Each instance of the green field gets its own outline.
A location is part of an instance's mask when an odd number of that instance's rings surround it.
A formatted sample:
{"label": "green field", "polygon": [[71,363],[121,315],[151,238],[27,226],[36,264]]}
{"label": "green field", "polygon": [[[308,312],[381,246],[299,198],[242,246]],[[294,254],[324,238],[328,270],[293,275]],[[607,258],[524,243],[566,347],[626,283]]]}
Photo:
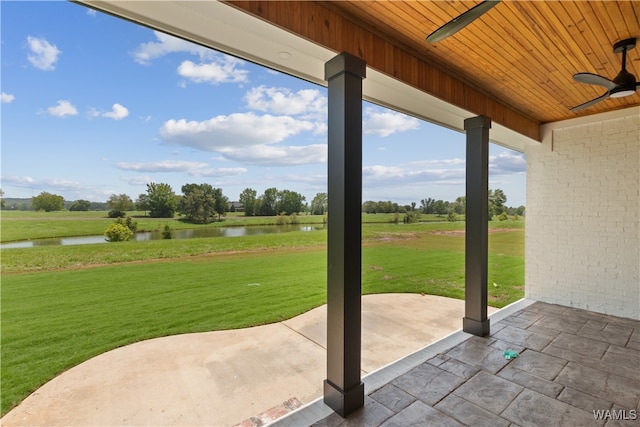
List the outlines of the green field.
{"label": "green field", "polygon": [[[95,235],[102,235],[106,229],[114,220],[107,217],[107,213],[103,211],[74,212],[64,211],[51,212],[47,213],[30,211],[1,211],[0,242],[8,242],[32,239]],[[158,218],[152,218],[145,216],[145,212],[129,212],[129,214],[138,224],[138,231],[160,231],[167,223],[173,230],[213,227],[219,227],[257,225],[273,225],[277,223],[276,217],[246,217],[241,213],[228,213],[221,221],[208,224],[195,224],[184,221],[178,217],[170,219]],[[363,223],[392,223],[398,219],[402,223],[403,214],[363,214],[362,219]],[[297,216],[298,223],[305,224],[322,224],[325,218],[319,215],[306,215],[302,214]],[[446,218],[433,214],[421,215],[421,222],[441,222]],[[463,216],[458,217],[463,220]]]}
{"label": "green field", "polygon": [[[0,230],[0,242],[8,242],[32,239],[94,235],[102,235],[106,229],[115,220],[108,217],[106,212],[100,211],[76,212],[63,211],[46,213],[42,212],[22,211],[2,211],[2,226]],[[168,223],[173,230],[241,225],[271,225],[276,224],[276,217],[245,217],[238,213],[230,213],[221,221],[208,224],[195,224],[184,221],[178,217],[170,219],[160,218],[150,218],[143,212],[129,212],[130,216],[138,223],[138,231],[160,231]],[[300,223],[321,224],[323,220],[321,216],[299,215],[298,219]]]}
{"label": "green field", "polygon": [[[145,339],[174,334],[237,328],[273,322],[292,317],[324,303],[326,298],[326,230],[242,237],[152,241],[2,250],[1,315],[2,323],[1,410],[4,414],[42,384],[74,365],[110,349]],[[426,223],[406,225],[383,222],[363,225],[362,287],[364,293],[409,292],[441,295],[458,298],[464,298],[464,239],[460,232],[465,223]],[[490,223],[491,228],[502,227],[503,231],[490,233],[489,282],[490,305],[501,307],[522,297],[524,278],[524,221]],[[13,225],[30,221],[35,229],[44,230],[43,222],[64,232],[74,228],[66,213],[39,219],[35,212],[32,218],[2,218],[3,233],[12,231]],[[96,214],[85,220],[103,225],[112,222]],[[322,217],[308,217],[321,223]]]}

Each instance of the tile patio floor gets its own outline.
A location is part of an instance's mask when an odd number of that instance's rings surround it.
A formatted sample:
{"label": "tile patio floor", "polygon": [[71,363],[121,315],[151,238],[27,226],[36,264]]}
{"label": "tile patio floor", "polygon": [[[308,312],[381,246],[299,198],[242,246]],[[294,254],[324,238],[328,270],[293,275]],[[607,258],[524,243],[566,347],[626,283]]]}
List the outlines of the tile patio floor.
{"label": "tile patio floor", "polygon": [[[389,382],[367,394],[364,407],[344,419],[333,413],[318,422],[314,426],[496,426],[640,426],[640,321],[555,305],[536,302],[491,325],[491,337],[483,338],[471,336],[452,347],[446,348]],[[514,349],[520,356],[506,361],[503,350]],[[603,410],[603,419],[596,419],[593,411]]]}

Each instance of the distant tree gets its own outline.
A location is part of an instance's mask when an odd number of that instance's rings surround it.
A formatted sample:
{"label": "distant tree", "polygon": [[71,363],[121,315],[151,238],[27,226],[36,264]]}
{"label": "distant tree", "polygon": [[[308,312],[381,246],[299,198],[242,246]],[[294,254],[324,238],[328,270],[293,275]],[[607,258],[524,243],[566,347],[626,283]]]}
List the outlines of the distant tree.
{"label": "distant tree", "polygon": [[91,202],[89,209],[92,210],[99,211],[103,211],[108,209],[108,204],[107,206],[106,202]]}
{"label": "distant tree", "polygon": [[282,190],[277,193],[276,208],[276,212],[283,212],[287,215],[291,215],[293,213],[301,212],[304,208],[304,202],[306,198],[302,195],[296,192],[289,190]]}
{"label": "distant tree", "polygon": [[0,208],[4,208],[5,206],[4,193],[2,189],[0,189]]}
{"label": "distant tree", "polygon": [[387,201],[365,201],[362,205],[362,212],[367,213],[404,213],[410,210],[411,206],[404,207],[395,202]]}
{"label": "distant tree", "polygon": [[524,216],[525,214],[525,206],[521,205],[515,209],[515,214],[520,216]]}
{"label": "distant tree", "polygon": [[452,205],[453,211],[457,214],[464,215],[466,211],[466,196],[459,196],[461,197],[457,197],[455,201]]}
{"label": "distant tree", "polygon": [[138,196],[138,197],[135,202],[135,208],[138,210],[144,211],[144,215],[146,216],[147,212],[149,209],[149,198],[148,194],[143,193]]}
{"label": "distant tree", "polygon": [[420,209],[422,213],[427,214],[432,214],[436,211],[434,211],[434,206],[435,200],[431,198],[426,198],[428,199],[422,199]]}
{"label": "distant tree", "polygon": [[322,192],[316,194],[316,195],[311,202],[310,209],[312,215],[322,215],[328,211],[328,196],[326,192]]}
{"label": "distant tree", "polygon": [[215,210],[218,215],[218,220],[221,220],[221,217],[225,215],[229,210],[229,199],[222,194],[222,189],[218,188],[214,188]]}
{"label": "distant tree", "polygon": [[499,189],[489,190],[489,203],[489,220],[495,215],[499,215],[505,211],[505,205],[507,198],[503,190]]}
{"label": "distant tree", "polygon": [[447,211],[447,207],[446,203],[442,200],[438,200],[433,203],[433,212],[440,216],[445,214]]}
{"label": "distant tree", "polygon": [[182,191],[183,195],[178,205],[178,212],[186,216],[187,219],[196,223],[208,223],[215,220],[215,199],[212,186],[209,184],[187,184],[182,186]]}
{"label": "distant tree", "polygon": [[376,213],[378,209],[378,207],[377,202],[371,201],[365,201],[362,205],[362,212],[370,214],[372,213]]}
{"label": "distant tree", "polygon": [[122,217],[126,216],[127,211],[133,210],[134,206],[133,202],[129,196],[125,194],[118,194],[120,195],[112,194],[106,203],[110,208],[109,217],[115,218],[116,217]]}
{"label": "distant tree", "polygon": [[263,216],[273,216],[278,213],[276,209],[277,202],[278,190],[274,187],[265,190],[263,194],[260,198],[261,202],[260,205],[259,214]]}
{"label": "distant tree", "polygon": [[239,202],[243,204],[244,208],[244,216],[252,216],[256,215],[256,202],[257,194],[256,190],[250,188],[246,188],[240,193],[239,198]]}
{"label": "distant tree", "polygon": [[87,211],[90,209],[91,203],[90,201],[80,199],[75,201],[70,205],[69,210],[72,211]]}
{"label": "distant tree", "polygon": [[229,209],[229,202],[227,197],[223,195],[222,190],[218,188],[214,188],[209,184],[187,184],[182,186],[183,195],[178,204],[178,211],[185,216],[191,221],[198,223],[208,223],[215,220],[217,214],[219,220]]}
{"label": "distant tree", "polygon": [[176,200],[176,196],[169,184],[163,183],[156,183],[152,182],[147,184],[147,192],[149,200],[149,213],[151,217],[158,218],[172,218],[176,211],[177,205]]}
{"label": "distant tree", "polygon": [[45,210],[43,211],[47,212],[62,210],[64,206],[64,198],[61,196],[53,194],[46,192],[42,192],[37,196],[32,197],[32,205],[36,211]]}
{"label": "distant tree", "polygon": [[391,213],[398,212],[398,204],[390,201],[379,201],[378,204],[378,211],[382,213]]}

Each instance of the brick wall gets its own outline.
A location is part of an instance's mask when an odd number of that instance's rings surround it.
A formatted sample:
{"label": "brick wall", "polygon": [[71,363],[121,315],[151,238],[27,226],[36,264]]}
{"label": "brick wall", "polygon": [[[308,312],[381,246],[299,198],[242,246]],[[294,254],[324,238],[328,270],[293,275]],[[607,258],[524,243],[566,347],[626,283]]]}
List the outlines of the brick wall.
{"label": "brick wall", "polygon": [[529,143],[525,149],[527,157],[527,196],[525,276],[525,293],[527,298],[610,314],[640,319],[640,107],[625,110],[545,125],[542,144]]}

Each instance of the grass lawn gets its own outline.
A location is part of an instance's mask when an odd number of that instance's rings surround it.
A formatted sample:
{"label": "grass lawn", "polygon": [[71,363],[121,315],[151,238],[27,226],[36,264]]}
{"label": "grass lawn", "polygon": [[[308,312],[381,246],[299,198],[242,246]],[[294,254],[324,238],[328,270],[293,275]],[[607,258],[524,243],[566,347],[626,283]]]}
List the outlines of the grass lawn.
{"label": "grass lawn", "polygon": [[2,279],[2,297],[1,378],[3,414],[42,384],[70,367],[110,349],[148,338],[174,334],[238,328],[274,322],[295,316],[325,302],[325,252],[316,251],[284,251],[278,254],[265,252],[242,257],[231,255],[173,262],[133,264],[88,269],[7,276]]}
{"label": "grass lawn", "polygon": [[[144,339],[181,333],[238,328],[274,322],[292,317],[324,303],[326,299],[326,230],[245,237],[115,243],[111,244],[2,250],[1,314],[2,322],[1,351],[2,415],[48,380],[82,361],[114,348]],[[464,298],[464,239],[460,233],[463,223],[393,225],[388,223],[363,225],[363,280],[363,293],[413,292]],[[500,307],[523,297],[524,267],[524,222],[490,224],[512,230],[490,234],[489,281],[490,304]]]}

